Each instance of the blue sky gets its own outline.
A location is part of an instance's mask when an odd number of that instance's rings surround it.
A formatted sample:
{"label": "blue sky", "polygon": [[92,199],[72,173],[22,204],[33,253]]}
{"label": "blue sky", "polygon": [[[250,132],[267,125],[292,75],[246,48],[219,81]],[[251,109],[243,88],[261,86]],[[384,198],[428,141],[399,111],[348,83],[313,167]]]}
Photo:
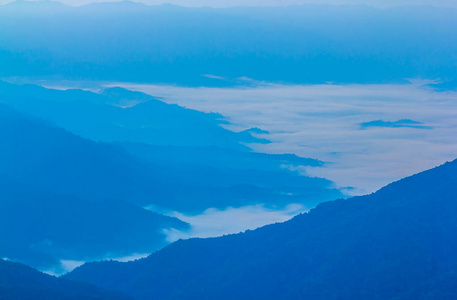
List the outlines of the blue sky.
{"label": "blue sky", "polygon": [[[453,0],[442,0],[438,1],[434,0],[164,0],[136,0],[134,1],[152,5],[167,3],[185,6],[201,6],[220,7],[243,6],[280,6],[311,3],[316,4],[330,4],[334,5],[349,4],[377,6],[379,7],[405,5],[429,5],[447,7],[453,7],[457,8],[457,3]],[[70,5],[82,5],[93,2],[119,2],[114,0],[60,0],[60,2]],[[0,0],[0,4],[12,2],[12,0]]]}

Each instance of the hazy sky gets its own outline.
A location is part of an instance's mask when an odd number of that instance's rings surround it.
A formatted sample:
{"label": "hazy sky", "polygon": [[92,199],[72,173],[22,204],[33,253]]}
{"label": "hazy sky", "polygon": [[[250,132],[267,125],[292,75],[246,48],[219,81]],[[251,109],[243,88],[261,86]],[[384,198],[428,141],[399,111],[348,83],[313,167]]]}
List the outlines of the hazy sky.
{"label": "hazy sky", "polygon": [[[203,6],[220,7],[243,6],[284,6],[288,5],[312,3],[319,4],[334,4],[338,5],[343,4],[361,4],[380,7],[404,5],[429,5],[449,7],[457,7],[457,1],[453,0],[384,0],[135,0],[135,2],[140,2],[152,5],[168,3],[185,6]],[[59,0],[66,4],[75,6],[87,4],[93,2],[119,2],[114,0]],[[0,4],[3,4],[13,2],[12,0],[0,0]]]}

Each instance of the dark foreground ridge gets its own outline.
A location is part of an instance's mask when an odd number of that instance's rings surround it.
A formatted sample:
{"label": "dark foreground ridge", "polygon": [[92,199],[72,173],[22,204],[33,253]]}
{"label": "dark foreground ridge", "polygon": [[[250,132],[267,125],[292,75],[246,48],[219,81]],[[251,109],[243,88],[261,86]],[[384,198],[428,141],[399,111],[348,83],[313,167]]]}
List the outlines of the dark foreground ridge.
{"label": "dark foreground ridge", "polygon": [[122,291],[138,299],[231,299],[456,299],[457,293],[457,160],[390,184],[372,195],[324,203],[309,212],[284,223],[267,226],[254,231],[217,238],[179,241],[144,259],[129,263],[107,262],[85,264],[66,276],[66,278],[85,281],[106,288]]}
{"label": "dark foreground ridge", "polygon": [[43,299],[66,300],[123,300],[132,299],[117,293],[104,290],[86,283],[74,282],[69,280],[61,279],[39,272],[31,268],[21,264],[2,260],[0,260],[0,299],[4,299],[39,300]]}

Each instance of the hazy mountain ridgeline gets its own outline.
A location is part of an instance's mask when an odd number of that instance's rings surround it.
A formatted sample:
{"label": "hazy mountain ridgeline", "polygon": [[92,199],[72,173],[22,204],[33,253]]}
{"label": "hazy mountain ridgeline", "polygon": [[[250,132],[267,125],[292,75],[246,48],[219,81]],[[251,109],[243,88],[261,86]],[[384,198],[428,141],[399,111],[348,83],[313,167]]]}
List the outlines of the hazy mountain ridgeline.
{"label": "hazy mountain ridgeline", "polygon": [[68,274],[66,278],[86,281],[99,286],[123,291],[138,299],[244,299],[450,299],[457,297],[456,275],[457,271],[457,184],[457,160],[393,183],[370,195],[320,204],[316,208],[285,223],[270,225],[253,231],[216,238],[179,241],[144,259],[128,263],[108,262],[88,263]]}
{"label": "hazy mountain ridgeline", "polygon": [[[106,89],[101,94],[79,90],[67,90],[63,91],[48,89],[32,85],[16,85],[0,82],[0,103],[6,104],[20,110],[48,120],[80,136],[94,140],[107,142],[118,141],[142,142],[157,145],[198,146],[217,146],[238,149],[249,149],[240,143],[264,143],[268,141],[253,137],[249,132],[236,133],[225,129],[219,125],[227,123],[219,113],[205,113],[162,102],[155,98],[139,92],[134,92],[119,88]],[[132,106],[126,108],[119,106]]]}
{"label": "hazy mountain ridgeline", "polygon": [[[342,6],[308,5],[284,7],[242,7],[222,9],[202,8],[187,8],[169,5],[149,6],[131,2],[99,3],[78,7],[68,7],[56,2],[18,2],[0,6],[0,66],[0,77],[20,76],[58,79],[177,83],[183,85],[231,85],[250,82],[237,78],[245,76],[259,80],[301,83],[365,83],[402,82],[407,78],[441,79],[446,82],[442,88],[455,88],[457,39],[454,33],[457,25],[457,9],[420,6],[410,6],[379,9],[366,6]],[[223,76],[222,80],[205,74]]]}
{"label": "hazy mountain ridgeline", "polygon": [[318,167],[324,166],[324,162],[315,159],[299,157],[293,154],[269,154],[235,150],[228,148],[223,148],[215,146],[197,147],[153,145],[142,143],[120,142],[115,144],[125,148],[129,153],[151,162],[156,162],[165,161],[171,165],[188,165],[197,164],[219,168],[251,169],[262,170],[277,170],[278,163],[285,164]]}
{"label": "hazy mountain ridgeline", "polygon": [[[211,145],[226,145],[230,148],[248,149],[239,142],[259,141],[248,132],[239,135],[219,126],[219,121],[213,119],[207,120],[207,114],[164,103],[153,99],[130,108],[123,108],[102,104],[91,104],[95,101],[103,102],[104,98],[94,93],[78,91],[58,91],[29,86],[18,86],[5,84],[0,101],[19,109],[53,122],[72,132],[85,136],[81,132],[85,130],[95,139],[121,141],[114,145],[86,140],[63,130],[24,118],[23,122],[15,118],[8,118],[9,113],[4,111],[4,122],[11,122],[1,129],[6,136],[5,140],[4,155],[11,158],[3,166],[3,173],[18,180],[25,180],[61,193],[68,193],[92,199],[121,198],[143,206],[152,204],[167,209],[196,212],[211,207],[223,208],[258,203],[267,203],[279,205],[293,203],[305,203],[312,207],[316,201],[324,201],[341,196],[328,180],[303,176],[288,170],[283,165],[320,166],[322,162],[290,155],[272,155],[238,151],[216,147],[195,147],[192,141],[186,144],[186,137],[204,135],[201,139]],[[157,140],[159,145],[165,142],[148,130],[152,127],[165,136],[168,128],[175,123],[179,124],[174,139],[165,147],[122,141],[135,139],[135,132],[139,132],[140,139],[152,143]],[[146,95],[117,89],[117,96],[121,92],[133,100]],[[225,135],[224,143],[219,143],[216,137]],[[33,148],[34,156],[26,155]],[[111,138],[103,137],[108,130]],[[83,93],[78,98],[72,95]],[[139,105],[150,105],[140,109]],[[187,147],[177,147],[183,144]]]}
{"label": "hazy mountain ridgeline", "polygon": [[[0,237],[7,242],[0,247],[0,256],[18,260],[42,269],[54,267],[62,260],[88,260],[139,253],[150,253],[167,244],[163,229],[187,230],[187,224],[143,209],[144,206],[190,213],[198,213],[212,207],[219,208],[236,207],[260,203],[281,207],[291,203],[302,203],[310,208],[322,201],[342,197],[329,180],[301,176],[280,165],[298,165],[321,166],[322,162],[290,155],[270,155],[245,151],[246,147],[236,147],[236,141],[246,140],[250,133],[238,135],[219,127],[219,121],[202,113],[167,104],[140,93],[133,93],[120,89],[111,89],[101,94],[79,91],[57,91],[31,86],[16,86],[3,83],[0,90],[0,102],[16,107],[0,106],[0,137],[1,141],[0,186],[2,210]],[[213,146],[180,146],[178,134],[176,145],[164,146],[130,142],[97,142],[83,138],[69,131],[80,133],[86,128],[93,128],[92,135],[103,137],[103,127],[110,127],[111,138],[122,140],[124,123],[141,131],[152,123],[159,128],[161,123],[168,124],[187,118],[188,123],[198,124],[201,117],[200,127],[191,133],[178,131],[180,136],[197,135],[206,128],[226,135],[228,148]],[[111,105],[131,101],[144,102],[136,106],[152,103],[153,109],[129,115],[132,108],[122,108]],[[167,119],[153,118],[165,115]],[[58,127],[55,122],[69,130]]]}
{"label": "hazy mountain ridgeline", "polygon": [[61,260],[83,261],[113,257],[129,256],[133,253],[148,253],[167,245],[166,238],[162,232],[163,228],[174,228],[178,230],[186,230],[189,225],[177,219],[165,216],[152,212],[118,199],[109,199],[97,201],[92,201],[70,195],[61,195],[50,192],[46,189],[39,190],[30,186],[25,182],[15,182],[0,175],[1,208],[0,213],[0,237],[4,242],[0,246],[0,256],[25,263],[39,269],[52,271],[56,273],[66,272],[65,266],[61,265]]}
{"label": "hazy mountain ridgeline", "polygon": [[26,300],[46,300],[50,299],[63,300],[77,300],[81,299],[86,300],[126,300],[131,298],[118,293],[104,290],[88,284],[61,279],[56,278],[52,276],[41,273],[27,266],[17,263],[0,260],[0,299],[5,300],[17,299]]}

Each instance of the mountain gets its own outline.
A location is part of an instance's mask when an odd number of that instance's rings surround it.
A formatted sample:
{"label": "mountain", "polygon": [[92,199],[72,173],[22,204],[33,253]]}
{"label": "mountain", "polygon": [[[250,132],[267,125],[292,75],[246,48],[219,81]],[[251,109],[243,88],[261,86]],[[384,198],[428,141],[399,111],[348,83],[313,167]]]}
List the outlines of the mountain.
{"label": "mountain", "polygon": [[[134,253],[149,253],[162,247],[168,243],[162,229],[174,228],[178,230],[186,230],[189,225],[177,219],[165,216],[146,210],[134,203],[135,197],[140,196],[143,200],[151,199],[149,203],[154,203],[154,176],[159,177],[152,167],[141,169],[143,164],[116,147],[83,139],[36,118],[22,114],[8,107],[0,106],[0,154],[1,158],[0,167],[0,239],[9,242],[0,244],[0,256],[15,259],[41,269],[55,268],[57,273],[62,271],[60,264],[61,260],[70,260],[83,261],[111,257],[128,256]],[[147,180],[143,179],[146,170],[150,176]]]}
{"label": "mountain", "polygon": [[81,261],[106,259],[106,257],[116,257],[129,256],[135,253],[149,253],[167,245],[166,237],[162,230],[172,228],[179,230],[186,230],[189,226],[180,220],[155,213],[119,199],[112,199],[93,201],[69,195],[61,195],[31,187],[25,183],[13,181],[0,175],[0,203],[2,207],[0,211],[0,239],[7,242],[0,244],[0,257],[5,257],[16,260],[39,269],[51,271],[58,274],[66,271],[65,261]]}
{"label": "mountain", "polygon": [[212,146],[200,147],[172,146],[154,145],[139,143],[123,142],[125,143],[114,143],[126,149],[131,154],[153,163],[166,162],[171,165],[201,165],[221,169],[232,169],[271,170],[278,170],[278,166],[285,165],[320,167],[325,166],[324,162],[315,159],[299,157],[293,154],[270,154],[250,152]]}
{"label": "mountain", "polygon": [[246,77],[261,81],[303,83],[370,83],[405,82],[405,78],[439,79],[453,83],[456,79],[456,9],[421,6],[404,6],[383,9],[357,5],[298,5],[286,7],[241,7],[218,9],[206,8],[188,8],[169,5],[147,6],[124,1],[117,3],[100,3],[78,7],[68,7],[57,3],[20,1],[0,7],[0,78],[23,77],[57,80],[96,80],[108,82],[151,82],[195,86],[231,86],[239,84],[251,85],[253,81],[245,81]]}
{"label": "mountain", "polygon": [[88,284],[61,279],[45,274],[39,272],[31,268],[21,264],[3,260],[0,260],[0,299],[5,300],[17,299],[24,300],[56,299],[57,300],[126,300],[130,298],[117,293],[104,290]]}
{"label": "mountain", "polygon": [[[132,203],[137,198],[152,197],[154,189],[154,178],[159,178],[160,174],[153,173],[153,168],[143,167],[141,162],[135,159],[120,149],[105,143],[95,142],[81,138],[53,125],[31,116],[27,116],[5,106],[0,106],[0,136],[2,140],[2,146],[0,153],[3,158],[0,168],[0,174],[20,182],[26,182],[30,185],[62,194],[68,194],[88,199],[95,199],[102,200],[115,198],[120,199],[130,199]],[[143,175],[147,172],[148,176]]]}
{"label": "mountain", "polygon": [[435,168],[395,182],[370,195],[328,202],[319,205],[308,213],[300,215],[285,223],[269,225],[253,231],[210,239],[193,239],[176,242],[142,260],[128,263],[108,262],[90,263],[77,268],[65,277],[125,292],[137,299],[252,299],[453,299],[457,297],[457,217],[457,160]]}
{"label": "mountain", "polygon": [[[261,203],[278,207],[282,207],[292,203],[301,203],[309,207],[313,207],[323,201],[335,199],[342,196],[340,191],[333,188],[333,184],[328,180],[320,178],[300,176],[298,172],[289,170],[288,166],[326,166],[323,162],[307,158],[303,158],[290,154],[269,154],[248,152],[216,147],[190,147],[160,146],[137,143],[116,143],[134,156],[153,164],[157,169],[161,170],[162,180],[168,178],[169,182],[174,182],[172,191],[163,195],[167,202],[162,205],[173,209],[182,210],[198,213],[210,207],[224,208],[229,206],[236,207]],[[163,190],[169,190],[168,186],[164,186]]]}
{"label": "mountain", "polygon": [[120,88],[109,88],[100,93],[80,90],[54,90],[32,85],[14,85],[4,82],[0,82],[0,103],[7,105],[49,121],[77,135],[97,141],[114,142],[139,142],[158,145],[193,146],[216,146],[241,150],[248,150],[244,143],[265,143],[269,141],[254,137],[248,132],[237,133],[224,129],[219,125],[227,123],[221,114],[213,113],[205,113],[165,103],[144,93],[130,91]]}
{"label": "mountain", "polygon": [[[211,208],[238,207],[261,203],[279,207],[294,203],[302,203],[310,208],[323,199],[333,199],[342,196],[328,180],[303,176],[279,167],[284,162],[319,165],[318,161],[304,159],[290,155],[270,155],[207,147],[200,148],[188,147],[155,146],[144,144],[130,144],[124,148],[121,144],[113,144],[88,140],[75,135],[46,121],[0,104],[0,204],[3,208],[0,212],[0,238],[8,242],[0,245],[0,256],[18,260],[40,269],[56,268],[57,273],[64,271],[61,261],[86,261],[139,254],[150,253],[168,244],[163,229],[187,230],[189,225],[176,219],[145,210],[145,205],[165,210],[197,214]],[[229,168],[228,164],[233,158],[233,167]],[[181,158],[175,159],[172,151]]]}
{"label": "mountain", "polygon": [[[274,154],[272,158],[277,168],[268,170],[256,169],[252,162],[253,169],[219,168],[212,166],[198,164],[198,159],[191,165],[174,164],[165,160],[151,160],[150,156],[138,152],[131,154],[121,146],[84,139],[55,126],[30,116],[26,116],[7,107],[0,106],[0,136],[2,140],[1,157],[5,158],[0,165],[0,175],[60,194],[67,194],[90,200],[121,199],[140,206],[154,205],[164,209],[194,212],[203,211],[209,207],[221,208],[262,203],[277,205],[286,205],[292,203],[303,203],[308,206],[312,206],[323,199],[334,199],[341,196],[340,192],[332,187],[332,182],[324,179],[307,177],[280,167],[281,163]],[[293,163],[299,159],[294,156],[282,156]],[[259,154],[250,157],[269,157]],[[312,160],[308,160],[308,164],[317,164]]]}

